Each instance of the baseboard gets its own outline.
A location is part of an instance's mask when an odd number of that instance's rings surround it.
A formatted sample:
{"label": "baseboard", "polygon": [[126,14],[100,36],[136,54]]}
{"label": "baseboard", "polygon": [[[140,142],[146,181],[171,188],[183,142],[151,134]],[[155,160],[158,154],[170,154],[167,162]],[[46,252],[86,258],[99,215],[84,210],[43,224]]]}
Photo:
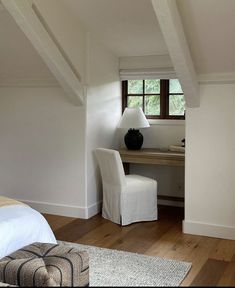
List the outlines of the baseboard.
{"label": "baseboard", "polygon": [[[38,201],[34,201],[19,199],[16,200],[23,202],[41,213],[45,213],[49,214],[56,215],[71,217],[86,219],[88,219],[100,213],[102,206],[102,201],[100,201],[94,204],[87,207],[84,207],[67,205],[52,203]],[[171,206],[178,207],[184,207],[184,202],[174,201],[162,199],[158,199],[158,204],[161,205]]]}
{"label": "baseboard", "polygon": [[233,226],[227,226],[205,223],[193,221],[185,221],[184,219],[183,224],[183,233],[189,234],[200,235],[204,236],[220,238],[224,239],[235,240],[235,227]]}
{"label": "baseboard", "polygon": [[169,206],[178,207],[184,207],[184,202],[174,201],[172,200],[158,199],[158,204],[161,205]]}
{"label": "baseboard", "polygon": [[99,213],[101,208],[101,203],[99,202],[92,205],[88,207],[83,207],[67,205],[59,204],[44,202],[37,201],[33,201],[18,199],[19,201],[23,202],[41,213],[45,213],[50,214],[78,218],[87,219]]}
{"label": "baseboard", "polygon": [[101,212],[102,205],[102,201],[100,201],[92,205],[87,208],[87,216],[86,214],[87,218],[85,219],[88,219],[96,215]]}

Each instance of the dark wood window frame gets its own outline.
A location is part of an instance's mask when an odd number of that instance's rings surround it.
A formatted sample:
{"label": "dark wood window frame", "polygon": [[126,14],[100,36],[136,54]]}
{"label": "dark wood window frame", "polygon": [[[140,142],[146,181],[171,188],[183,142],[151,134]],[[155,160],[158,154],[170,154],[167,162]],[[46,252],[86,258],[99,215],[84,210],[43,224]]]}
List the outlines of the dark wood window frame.
{"label": "dark wood window frame", "polygon": [[169,107],[170,95],[183,95],[183,93],[169,93],[169,80],[167,79],[160,79],[160,94],[158,93],[148,94],[150,93],[145,93],[144,88],[145,90],[145,84],[143,79],[143,93],[139,94],[128,94],[128,81],[122,81],[122,109],[123,113],[124,111],[127,106],[128,97],[135,96],[142,96],[143,98],[143,106],[142,108],[144,113],[145,105],[144,106],[145,96],[158,95],[160,95],[160,115],[146,115],[147,120],[148,119],[167,119],[184,120],[186,116],[182,115],[169,115]]}

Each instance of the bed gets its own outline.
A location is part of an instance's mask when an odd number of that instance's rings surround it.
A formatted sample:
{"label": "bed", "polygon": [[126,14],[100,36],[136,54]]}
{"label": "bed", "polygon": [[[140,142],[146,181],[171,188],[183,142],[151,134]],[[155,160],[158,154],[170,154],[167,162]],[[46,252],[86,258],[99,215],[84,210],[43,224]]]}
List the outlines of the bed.
{"label": "bed", "polygon": [[4,197],[0,196],[0,259],[21,248],[27,245],[31,244],[35,242],[50,243],[57,243],[54,235],[49,225],[45,219],[40,213],[28,206],[20,202]]}

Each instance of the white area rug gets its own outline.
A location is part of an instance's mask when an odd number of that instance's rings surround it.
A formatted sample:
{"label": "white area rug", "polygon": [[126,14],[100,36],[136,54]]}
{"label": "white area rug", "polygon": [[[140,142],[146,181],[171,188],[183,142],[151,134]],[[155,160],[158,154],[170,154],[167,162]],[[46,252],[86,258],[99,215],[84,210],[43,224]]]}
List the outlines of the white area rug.
{"label": "white area rug", "polygon": [[187,274],[191,267],[191,263],[173,260],[164,259],[159,257],[155,257],[115,250],[101,248],[66,242],[59,241],[59,243],[73,247],[75,247],[80,250],[87,251],[89,255],[90,277],[90,286],[158,286],[179,286]]}

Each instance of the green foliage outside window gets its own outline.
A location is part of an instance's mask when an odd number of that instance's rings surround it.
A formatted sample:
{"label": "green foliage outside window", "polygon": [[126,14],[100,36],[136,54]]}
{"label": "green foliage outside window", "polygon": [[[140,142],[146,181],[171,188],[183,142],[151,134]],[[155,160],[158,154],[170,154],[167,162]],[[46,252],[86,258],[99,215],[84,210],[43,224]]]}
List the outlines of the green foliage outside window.
{"label": "green foliage outside window", "polygon": [[182,115],[183,117],[185,110],[185,103],[184,96],[182,95],[169,95],[169,115]]}
{"label": "green foliage outside window", "polygon": [[143,92],[143,80],[129,80],[128,83],[128,94],[142,94]]}
{"label": "green foliage outside window", "polygon": [[128,99],[128,107],[131,108],[138,108],[138,107],[142,108],[143,106],[143,97],[141,96],[129,96]]}
{"label": "green foliage outside window", "polygon": [[184,96],[183,94],[179,95],[173,95],[176,93],[183,93],[180,83],[178,79],[171,79],[169,82],[169,94],[170,92],[169,99],[169,115],[184,115],[185,107],[185,103]]}
{"label": "green foliage outside window", "polygon": [[176,93],[183,93],[180,83],[178,79],[170,79],[169,82],[169,92],[173,94]]}
{"label": "green foliage outside window", "polygon": [[149,96],[145,96],[145,114],[148,115],[160,115],[160,96],[158,95],[151,95]]}
{"label": "green foliage outside window", "polygon": [[159,79],[155,80],[151,79],[147,79],[146,81],[145,79],[145,94],[160,94],[160,81]]}

